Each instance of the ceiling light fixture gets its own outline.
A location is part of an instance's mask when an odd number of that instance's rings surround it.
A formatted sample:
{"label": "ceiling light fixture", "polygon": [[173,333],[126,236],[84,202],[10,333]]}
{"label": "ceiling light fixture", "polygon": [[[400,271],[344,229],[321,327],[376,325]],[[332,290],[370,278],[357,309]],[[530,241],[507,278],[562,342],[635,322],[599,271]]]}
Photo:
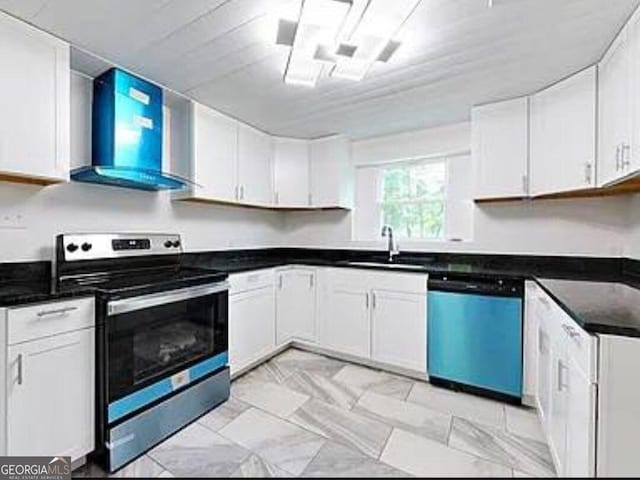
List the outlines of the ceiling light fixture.
{"label": "ceiling light fixture", "polygon": [[421,0],[302,0],[298,21],[280,19],[276,43],[291,47],[283,79],[287,83],[314,86],[324,71],[334,77],[355,80],[362,80],[375,62],[388,62],[401,44],[395,37],[410,15],[414,12]]}
{"label": "ceiling light fixture", "polygon": [[292,46],[285,72],[284,79],[286,83],[299,84],[311,86],[315,85],[328,59],[316,58],[319,47],[325,47],[329,52],[337,39],[352,4],[352,0],[303,0],[299,20],[294,26],[288,21],[280,21],[278,35],[278,43]]}
{"label": "ceiling light fixture", "polygon": [[354,55],[348,59],[344,58],[339,59],[331,73],[331,76],[359,81],[363,79],[375,62],[387,62],[400,46],[400,42],[394,39],[403,25],[419,4],[421,0],[370,0],[353,32],[347,39],[348,43],[359,46]]}

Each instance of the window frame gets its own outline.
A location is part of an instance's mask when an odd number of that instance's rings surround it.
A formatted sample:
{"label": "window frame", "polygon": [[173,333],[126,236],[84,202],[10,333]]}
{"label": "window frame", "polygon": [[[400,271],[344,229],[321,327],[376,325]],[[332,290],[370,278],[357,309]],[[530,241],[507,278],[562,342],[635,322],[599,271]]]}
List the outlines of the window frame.
{"label": "window frame", "polygon": [[[443,207],[442,218],[442,235],[435,237],[407,237],[399,235],[394,231],[396,238],[406,243],[443,242],[447,240],[448,218],[448,204],[447,206],[449,183],[449,175],[448,156],[444,155],[429,156],[407,159],[403,159],[367,165],[362,165],[358,168],[375,168],[382,171],[382,176],[384,176],[384,170],[398,167],[409,168],[416,165],[442,164],[444,169],[444,186],[442,194],[442,203]],[[378,211],[379,222],[379,229],[384,225],[383,198],[383,189],[384,187],[383,178],[381,178],[377,198],[376,207]],[[433,199],[421,200],[411,200],[410,199],[387,203],[394,203],[406,205],[412,204],[413,205],[439,202],[440,200]],[[360,239],[358,240],[370,241],[376,239]]]}

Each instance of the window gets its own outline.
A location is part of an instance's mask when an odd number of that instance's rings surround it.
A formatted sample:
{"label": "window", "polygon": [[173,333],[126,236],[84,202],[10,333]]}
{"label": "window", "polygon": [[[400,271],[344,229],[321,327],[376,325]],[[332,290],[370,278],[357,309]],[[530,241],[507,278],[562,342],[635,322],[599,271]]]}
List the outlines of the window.
{"label": "window", "polygon": [[447,231],[447,186],[448,168],[446,158],[439,157],[434,159],[403,161],[383,165],[363,166],[357,169],[355,231],[355,237],[360,240],[376,240],[381,238],[381,226],[390,225],[398,238],[417,240],[437,240],[444,239]]}
{"label": "window", "polygon": [[405,163],[387,167],[382,169],[380,204],[381,225],[390,225],[399,238],[418,239],[438,239],[444,237],[445,224],[446,168],[445,160],[415,163]]}

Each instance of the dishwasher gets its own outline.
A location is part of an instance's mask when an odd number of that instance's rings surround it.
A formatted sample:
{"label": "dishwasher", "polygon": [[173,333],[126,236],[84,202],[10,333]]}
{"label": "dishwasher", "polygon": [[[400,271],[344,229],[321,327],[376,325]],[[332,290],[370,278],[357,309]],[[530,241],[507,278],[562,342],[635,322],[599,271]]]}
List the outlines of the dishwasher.
{"label": "dishwasher", "polygon": [[476,278],[443,274],[429,276],[427,299],[428,346],[427,353],[427,365],[430,382],[436,385],[486,396],[516,404],[521,403],[522,391],[523,337],[523,303],[524,281],[500,278]]}

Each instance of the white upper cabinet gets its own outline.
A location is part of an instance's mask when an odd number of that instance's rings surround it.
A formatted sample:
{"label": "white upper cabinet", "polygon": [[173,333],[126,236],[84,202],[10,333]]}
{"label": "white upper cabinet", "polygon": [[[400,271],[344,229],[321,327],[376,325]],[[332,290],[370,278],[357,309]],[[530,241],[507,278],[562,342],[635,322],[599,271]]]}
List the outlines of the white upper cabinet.
{"label": "white upper cabinet", "polygon": [[472,122],[472,158],[474,166],[474,177],[476,182],[474,199],[518,198],[528,195],[528,98],[524,97],[472,108],[471,114]]}
{"label": "white upper cabinet", "polygon": [[4,65],[0,80],[0,178],[29,178],[42,183],[50,183],[68,180],[70,141],[70,65],[68,44],[50,35],[0,12],[0,62]]}
{"label": "white upper cabinet", "polygon": [[270,205],[273,201],[273,177],[272,170],[273,146],[272,137],[256,129],[240,123],[238,133],[238,200],[242,203],[265,205]]}
{"label": "white upper cabinet", "polygon": [[309,148],[311,179],[310,183],[311,189],[310,204],[314,207],[325,208],[330,207],[351,208],[353,201],[353,167],[351,163],[351,152],[349,139],[342,136],[334,136],[310,141]]}
{"label": "white upper cabinet", "polygon": [[530,97],[530,171],[531,177],[530,192],[532,196],[569,191],[595,187],[596,133],[596,67],[591,67]]}
{"label": "white upper cabinet", "polygon": [[238,125],[236,121],[198,103],[191,102],[191,134],[192,138],[191,179],[198,185],[192,193],[194,197],[211,200],[236,201],[238,141]]}
{"label": "white upper cabinet", "polygon": [[293,207],[309,206],[310,195],[309,184],[309,141],[284,138],[274,138],[274,167],[275,201],[276,206]]}
{"label": "white upper cabinet", "polygon": [[633,70],[632,45],[630,33],[631,27],[627,25],[613,43],[599,65],[599,147],[598,180],[600,185],[607,185],[625,176],[630,166],[629,162],[631,157],[633,120],[633,112],[630,93],[633,83],[632,74]]}

